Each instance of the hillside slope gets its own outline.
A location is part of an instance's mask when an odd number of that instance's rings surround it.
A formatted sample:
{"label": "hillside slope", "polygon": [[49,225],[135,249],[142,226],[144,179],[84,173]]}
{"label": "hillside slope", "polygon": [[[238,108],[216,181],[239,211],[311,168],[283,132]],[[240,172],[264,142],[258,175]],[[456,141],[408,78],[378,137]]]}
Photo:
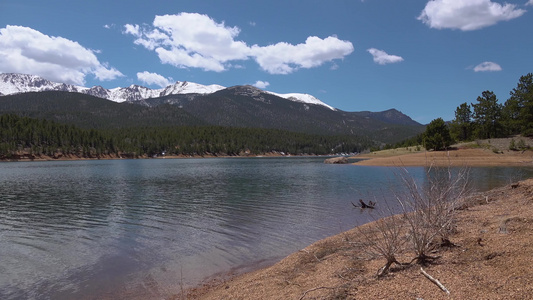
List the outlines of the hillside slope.
{"label": "hillside slope", "polygon": [[179,94],[130,102],[118,103],[85,94],[55,91],[24,93],[0,97],[0,112],[47,119],[79,126],[85,128],[119,128],[141,126],[192,126],[207,125],[248,128],[278,129],[309,134],[332,135],[351,135],[371,138],[377,143],[393,143],[415,135],[423,131],[424,127],[403,114],[395,110],[379,113],[362,113],[333,110],[323,105],[288,100],[250,86],[236,86],[208,94]]}

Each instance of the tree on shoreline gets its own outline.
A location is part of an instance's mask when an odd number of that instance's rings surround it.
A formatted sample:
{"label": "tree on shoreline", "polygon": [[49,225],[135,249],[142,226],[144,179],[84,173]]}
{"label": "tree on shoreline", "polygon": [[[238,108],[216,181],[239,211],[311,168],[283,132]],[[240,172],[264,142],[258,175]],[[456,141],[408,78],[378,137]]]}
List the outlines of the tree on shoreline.
{"label": "tree on shoreline", "polygon": [[437,151],[445,149],[449,147],[452,141],[450,134],[450,130],[442,118],[438,118],[430,122],[431,123],[427,125],[426,130],[423,135],[423,142],[426,149],[429,150],[433,149],[433,150]]}
{"label": "tree on shoreline", "polygon": [[506,102],[504,108],[505,124],[511,134],[520,133],[527,136],[533,135],[533,130],[532,126],[533,122],[533,73],[528,73],[527,75],[521,76],[517,85],[510,93],[511,97]]}
{"label": "tree on shoreline", "polygon": [[477,98],[477,103],[471,103],[474,110],[473,117],[475,125],[474,131],[477,138],[486,139],[502,137],[503,130],[501,122],[502,112],[502,105],[498,103],[498,100],[495,94],[491,91],[486,91],[482,92],[482,95]]}
{"label": "tree on shoreline", "polygon": [[472,139],[472,126],[473,128],[472,119],[472,113],[470,105],[465,102],[458,107],[455,112],[455,119],[452,121],[450,130],[453,138],[454,139],[462,141],[467,141]]}

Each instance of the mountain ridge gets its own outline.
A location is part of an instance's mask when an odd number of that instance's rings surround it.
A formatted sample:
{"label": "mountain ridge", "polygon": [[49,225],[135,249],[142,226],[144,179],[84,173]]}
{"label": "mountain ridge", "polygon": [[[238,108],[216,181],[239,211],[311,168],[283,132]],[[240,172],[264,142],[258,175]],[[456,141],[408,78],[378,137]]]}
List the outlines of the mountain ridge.
{"label": "mountain ridge", "polygon": [[[109,90],[99,86],[86,88],[51,82],[38,76],[14,74],[0,74],[0,92],[4,94],[0,99],[0,113],[12,113],[22,116],[52,120],[90,128],[122,128],[140,126],[221,126],[225,127],[274,129],[311,134],[328,135],[348,135],[365,136],[379,143],[395,143],[423,132],[424,126],[397,110],[391,109],[381,112],[349,112],[336,109],[309,95],[303,94],[304,98],[296,98],[293,93],[282,95],[262,90],[256,87],[248,85],[223,88],[219,86],[214,88],[215,92],[201,93],[210,90],[205,86],[184,82],[179,82],[162,90],[153,90],[137,85]],[[119,102],[106,99],[111,94],[126,100]]]}
{"label": "mountain ridge", "polygon": [[[49,91],[56,91],[75,92],[85,94],[102,98],[116,102],[129,102],[180,94],[200,94],[202,95],[211,94],[220,90],[226,89],[226,87],[214,84],[210,85],[206,85],[185,81],[179,81],[160,89],[152,89],[142,86],[133,84],[127,87],[120,87],[109,89],[104,88],[101,86],[94,86],[90,88],[62,83],[53,82],[36,75],[13,73],[0,73],[0,95],[9,95],[19,93]],[[333,110],[337,110],[313,96],[308,94],[295,93],[281,94],[257,89],[288,100],[305,103],[321,105]]]}

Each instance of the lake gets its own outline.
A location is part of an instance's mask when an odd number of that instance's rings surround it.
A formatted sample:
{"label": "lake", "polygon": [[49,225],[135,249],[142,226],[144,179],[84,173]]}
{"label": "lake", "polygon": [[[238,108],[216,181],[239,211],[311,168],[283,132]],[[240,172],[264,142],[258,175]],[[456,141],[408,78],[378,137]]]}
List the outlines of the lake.
{"label": "lake", "polygon": [[[323,164],[324,158],[310,157],[286,158],[229,158],[63,161],[0,163],[0,299],[69,299],[142,298],[175,294],[182,288],[197,284],[207,277],[232,270],[244,271],[268,265],[320,239],[346,230],[370,220],[368,214],[351,206],[360,198],[367,199],[377,196],[377,201],[386,201],[391,189],[400,189],[390,168]],[[472,168],[471,174],[477,190],[486,190],[524,178],[533,176],[533,168],[495,168]],[[422,176],[425,168],[408,168],[412,176]]]}

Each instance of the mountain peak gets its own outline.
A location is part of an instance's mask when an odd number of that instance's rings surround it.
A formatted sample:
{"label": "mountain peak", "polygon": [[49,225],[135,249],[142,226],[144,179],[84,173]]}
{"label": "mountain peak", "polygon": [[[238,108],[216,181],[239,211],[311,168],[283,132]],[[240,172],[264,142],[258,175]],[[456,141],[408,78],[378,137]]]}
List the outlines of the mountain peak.
{"label": "mountain peak", "polygon": [[[116,102],[129,102],[180,94],[211,94],[221,90],[226,89],[226,87],[214,84],[210,85],[203,85],[186,81],[176,81],[175,83],[160,89],[152,89],[142,86],[134,84],[124,88],[119,87],[111,89],[106,89],[100,86],[94,86],[90,88],[60,83],[56,83],[35,75],[11,73],[0,73],[0,95],[6,95],[29,92],[54,91],[63,91],[87,94],[97,97],[107,99]],[[239,86],[229,87],[235,92],[257,98],[256,100],[263,100],[261,94],[266,93],[274,95],[291,101],[324,106],[332,110],[337,110],[311,95],[298,93],[281,94],[265,91],[250,85]]]}

